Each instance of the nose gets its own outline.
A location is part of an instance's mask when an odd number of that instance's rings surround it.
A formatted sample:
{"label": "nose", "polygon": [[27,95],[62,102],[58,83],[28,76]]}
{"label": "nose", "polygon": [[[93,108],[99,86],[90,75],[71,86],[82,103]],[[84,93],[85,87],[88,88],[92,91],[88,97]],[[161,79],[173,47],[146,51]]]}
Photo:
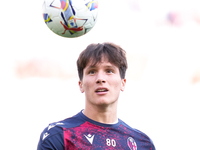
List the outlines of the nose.
{"label": "nose", "polygon": [[99,79],[101,78],[97,79],[96,83],[101,84],[101,83],[105,83],[107,82],[103,79]]}
{"label": "nose", "polygon": [[106,83],[106,81],[103,74],[102,73],[98,73],[96,83],[99,84]]}

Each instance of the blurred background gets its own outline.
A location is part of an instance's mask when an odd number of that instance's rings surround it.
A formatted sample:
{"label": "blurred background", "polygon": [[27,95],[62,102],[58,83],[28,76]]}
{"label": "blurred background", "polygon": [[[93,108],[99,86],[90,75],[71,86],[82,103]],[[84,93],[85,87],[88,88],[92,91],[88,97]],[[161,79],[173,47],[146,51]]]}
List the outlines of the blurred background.
{"label": "blurred background", "polygon": [[78,82],[78,77],[76,67],[76,61],[80,52],[90,43],[113,42],[119,45],[127,51],[127,55],[129,67],[127,73],[127,83],[126,90],[122,92],[119,100],[118,115],[120,119],[124,120],[127,124],[144,132],[153,140],[157,150],[199,150],[200,120],[200,41],[200,0],[126,0],[122,1],[110,0],[99,0],[99,13],[97,22],[94,28],[88,33],[82,37],[70,39],[61,37],[51,32],[44,22],[42,15],[42,7],[43,1],[22,1],[3,1],[1,7],[1,17],[0,72],[0,109],[1,121],[0,125],[1,149],[8,150],[14,149],[27,150],[36,150],[41,132],[49,123],[65,119],[81,111],[84,107],[84,95],[79,91]]}

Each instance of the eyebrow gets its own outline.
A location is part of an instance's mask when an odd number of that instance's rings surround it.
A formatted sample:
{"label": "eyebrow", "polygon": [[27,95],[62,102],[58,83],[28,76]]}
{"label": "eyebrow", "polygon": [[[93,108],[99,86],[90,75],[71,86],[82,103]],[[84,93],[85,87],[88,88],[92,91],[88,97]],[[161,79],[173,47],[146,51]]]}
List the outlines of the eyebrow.
{"label": "eyebrow", "polygon": [[[113,69],[118,68],[116,66],[112,65],[107,65],[103,67],[105,68],[109,68]],[[95,64],[94,66],[92,65],[85,68],[87,70],[98,68]]]}

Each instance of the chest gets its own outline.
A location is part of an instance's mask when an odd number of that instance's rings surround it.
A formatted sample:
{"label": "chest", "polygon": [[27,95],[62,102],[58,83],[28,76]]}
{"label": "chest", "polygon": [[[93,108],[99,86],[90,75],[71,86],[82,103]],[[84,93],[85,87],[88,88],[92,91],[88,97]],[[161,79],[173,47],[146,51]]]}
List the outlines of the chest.
{"label": "chest", "polygon": [[76,128],[74,129],[69,129],[64,131],[64,142],[66,150],[103,150],[123,150],[141,150],[139,149],[146,150],[150,150],[147,145],[147,147],[143,144],[145,144],[144,140],[133,133],[131,133],[127,131],[118,129],[100,128]]}

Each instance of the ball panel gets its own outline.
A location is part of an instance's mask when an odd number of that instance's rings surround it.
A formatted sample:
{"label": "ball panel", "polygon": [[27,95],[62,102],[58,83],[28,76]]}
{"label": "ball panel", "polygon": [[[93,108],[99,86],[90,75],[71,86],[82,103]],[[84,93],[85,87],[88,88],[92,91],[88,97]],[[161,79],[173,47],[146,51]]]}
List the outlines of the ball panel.
{"label": "ball panel", "polygon": [[98,14],[98,2],[94,0],[44,0],[43,7],[43,17],[46,24],[49,28],[51,30],[55,33],[61,36],[70,38],[72,37],[76,37],[81,36],[89,32],[94,26],[96,22]]}

